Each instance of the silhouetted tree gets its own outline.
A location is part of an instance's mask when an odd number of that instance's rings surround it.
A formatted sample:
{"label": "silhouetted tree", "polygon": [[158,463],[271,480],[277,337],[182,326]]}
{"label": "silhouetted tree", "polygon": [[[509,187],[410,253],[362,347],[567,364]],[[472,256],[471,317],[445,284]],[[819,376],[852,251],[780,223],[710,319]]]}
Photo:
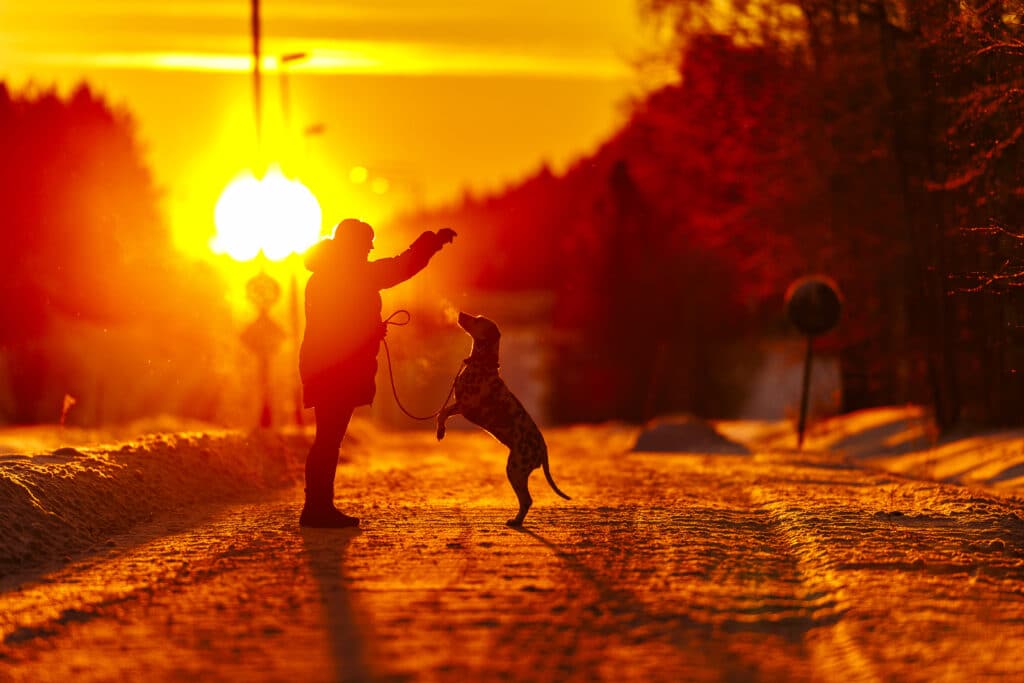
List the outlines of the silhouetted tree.
{"label": "silhouetted tree", "polygon": [[[644,5],[677,27],[680,44],[692,40],[698,27],[725,21],[744,28],[744,37],[754,43],[779,46],[795,53],[806,50],[811,77],[807,84],[820,95],[811,112],[818,121],[807,146],[830,189],[822,196],[825,222],[835,242],[833,268],[848,294],[848,317],[844,322],[844,389],[847,409],[900,400],[930,400],[940,426],[947,429],[963,417],[984,422],[1020,422],[1011,407],[1024,398],[1015,368],[1021,355],[1016,324],[1019,295],[1007,289],[1017,275],[1016,223],[1020,214],[1020,155],[1021,5],[1015,1],[798,0],[770,4],[733,0],[730,13],[721,3],[649,0]],[[844,273],[844,263],[864,268],[860,276]],[[930,386],[925,397],[914,386]]]}
{"label": "silhouetted tree", "polygon": [[173,250],[159,206],[159,193],[143,160],[130,116],[112,109],[84,84],[63,98],[52,90],[16,95],[0,83],[0,145],[6,160],[0,167],[0,197],[2,204],[0,267],[6,276],[0,280],[0,391],[0,422],[56,421],[64,392],[77,396],[80,403],[71,414],[76,421],[113,420],[178,410],[195,417],[209,417],[216,399],[204,394],[196,373],[209,349],[209,331],[224,325],[225,313],[216,279],[208,269],[186,264]]}
{"label": "silhouetted tree", "polygon": [[[800,221],[796,199],[813,179],[791,146],[800,142],[799,94],[787,87],[800,68],[772,50],[738,46],[724,36],[710,35],[690,44],[684,57],[682,83],[659,90],[639,104],[627,125],[595,155],[569,172],[602,173],[606,182],[596,188],[589,220],[577,222],[569,234],[575,241],[570,253],[580,255],[581,267],[562,283],[554,324],[575,345],[560,352],[552,404],[568,419],[647,418],[662,412],[687,411],[715,415],[730,414],[741,395],[728,379],[737,360],[729,347],[761,321],[778,286],[800,270],[797,243],[782,227]],[[571,375],[571,365],[589,357],[593,361]]]}
{"label": "silhouetted tree", "polygon": [[803,67],[773,49],[737,46],[726,37],[714,35],[690,45],[682,83],[661,89],[638,104],[630,120],[617,135],[556,179],[546,170],[498,195],[410,219],[413,231],[431,220],[467,226],[465,248],[453,267],[474,283],[503,290],[544,287],[555,291],[551,339],[556,348],[548,414],[558,420],[641,419],[673,410],[726,415],[739,399],[730,344],[768,315],[777,317],[777,294],[793,276],[803,272],[801,238],[783,227],[807,224],[801,199],[815,180],[812,167],[792,147],[802,143],[801,93],[790,87]]}
{"label": "silhouetted tree", "polygon": [[[782,294],[794,276],[824,271],[838,280],[847,301],[838,335],[845,410],[905,401],[931,403],[940,426],[947,429],[963,419],[1018,424],[1024,384],[1017,369],[1024,360],[1020,283],[1024,265],[1021,211],[1020,143],[1022,138],[1022,7],[1013,1],[798,0],[770,3],[748,0],[645,0],[652,15],[675,26],[677,43],[668,57],[679,64],[680,81],[640,99],[624,129],[557,179],[543,173],[501,194],[448,210],[450,216],[474,212],[468,224],[481,226],[482,242],[505,245],[486,278],[490,286],[541,281],[516,269],[542,266],[558,295],[552,325],[560,346],[553,398],[554,412],[566,419],[634,418],[665,410],[726,411],[728,389],[700,375],[723,363],[724,349],[748,331],[781,327]],[[525,236],[545,247],[558,235],[557,261],[549,250],[523,250],[508,259],[510,241]]]}

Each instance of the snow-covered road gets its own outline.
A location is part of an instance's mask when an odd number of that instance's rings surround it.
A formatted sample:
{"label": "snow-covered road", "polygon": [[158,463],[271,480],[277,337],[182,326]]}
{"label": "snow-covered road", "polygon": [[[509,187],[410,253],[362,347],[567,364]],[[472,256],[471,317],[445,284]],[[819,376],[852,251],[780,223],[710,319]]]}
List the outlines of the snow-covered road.
{"label": "snow-covered road", "polygon": [[499,445],[477,432],[454,432],[439,446],[428,433],[390,434],[359,446],[339,471],[338,503],[365,520],[363,531],[299,531],[296,522],[301,493],[292,489],[214,508],[157,518],[55,572],[23,577],[0,594],[0,681],[162,680],[233,681],[927,681],[1024,680],[1024,503],[1012,496],[857,469],[828,454],[768,453],[753,455],[623,454],[612,433],[580,427],[549,435],[553,476],[572,501],[557,499],[537,472],[531,480],[535,503],[523,532],[503,526],[515,507]]}

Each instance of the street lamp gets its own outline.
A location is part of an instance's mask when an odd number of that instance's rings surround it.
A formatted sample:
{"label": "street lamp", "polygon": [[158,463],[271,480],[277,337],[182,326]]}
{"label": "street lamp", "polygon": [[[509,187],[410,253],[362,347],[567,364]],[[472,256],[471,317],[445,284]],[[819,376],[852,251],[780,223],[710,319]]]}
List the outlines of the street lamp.
{"label": "street lamp", "polygon": [[285,133],[287,136],[291,130],[291,100],[288,77],[288,66],[305,60],[309,58],[309,54],[304,52],[295,52],[280,56],[278,60],[278,67],[280,82],[280,88],[282,119]]}

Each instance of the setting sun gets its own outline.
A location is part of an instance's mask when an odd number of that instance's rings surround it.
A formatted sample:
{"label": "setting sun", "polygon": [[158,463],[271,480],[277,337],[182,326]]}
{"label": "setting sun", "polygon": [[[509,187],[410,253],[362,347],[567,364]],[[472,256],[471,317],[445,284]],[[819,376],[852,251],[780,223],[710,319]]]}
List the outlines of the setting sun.
{"label": "setting sun", "polygon": [[293,253],[300,253],[317,241],[320,235],[322,213],[318,200],[300,180],[286,178],[277,165],[271,166],[263,178],[257,179],[250,170],[242,172],[226,186],[217,202],[214,215],[217,232],[209,245],[215,253],[227,254],[240,262],[254,258],[262,251],[270,260],[281,260]]}

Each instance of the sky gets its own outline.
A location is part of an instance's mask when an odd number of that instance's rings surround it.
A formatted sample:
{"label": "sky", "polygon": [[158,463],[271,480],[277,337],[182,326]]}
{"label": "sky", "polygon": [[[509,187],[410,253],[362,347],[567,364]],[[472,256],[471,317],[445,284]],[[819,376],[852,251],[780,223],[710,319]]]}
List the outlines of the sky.
{"label": "sky", "polygon": [[[453,200],[466,189],[476,192],[495,190],[547,164],[557,171],[594,149],[624,122],[630,101],[645,87],[634,63],[651,49],[654,29],[639,17],[636,0],[501,0],[449,2],[414,0],[261,0],[262,160],[280,163],[285,176],[303,181],[321,203],[323,230],[347,215],[382,221],[395,211]],[[44,3],[0,0],[0,78],[17,89],[57,87],[62,93],[83,80],[136,119],[139,138],[164,197],[164,209],[178,246],[198,254],[207,250],[214,229],[214,207],[224,187],[243,170],[257,166],[252,70],[251,3],[247,0],[50,0]],[[282,66],[281,56],[297,53],[305,56]]]}

